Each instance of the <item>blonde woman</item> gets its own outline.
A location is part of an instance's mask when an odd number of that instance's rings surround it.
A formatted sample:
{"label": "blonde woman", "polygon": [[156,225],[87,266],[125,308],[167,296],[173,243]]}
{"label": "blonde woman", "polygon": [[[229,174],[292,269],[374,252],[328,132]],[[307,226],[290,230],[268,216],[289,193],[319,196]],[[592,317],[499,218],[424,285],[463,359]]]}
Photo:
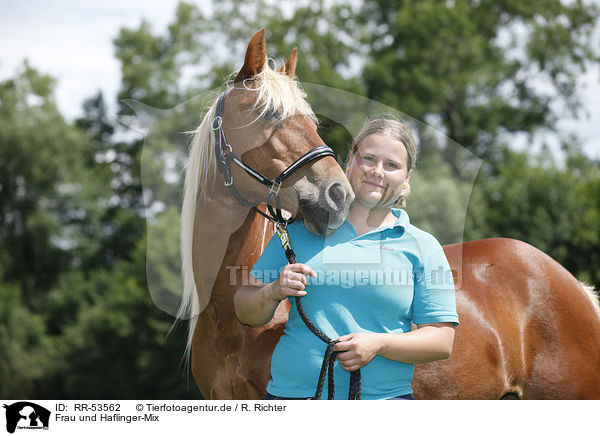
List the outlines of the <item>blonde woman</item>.
{"label": "blonde woman", "polygon": [[[274,236],[250,273],[257,279],[255,285],[239,287],[234,299],[236,315],[241,322],[250,325],[262,325],[270,321],[279,302],[287,298],[295,305],[294,296],[302,297],[302,305],[310,320],[329,337],[340,339],[332,350],[338,353],[334,369],[335,399],[344,399],[349,388],[349,372],[360,369],[362,374],[362,399],[413,399],[411,384],[415,364],[448,358],[452,352],[454,329],[458,321],[452,275],[441,245],[433,236],[411,225],[407,214],[402,208],[410,191],[410,180],[417,156],[415,140],[410,130],[396,119],[379,118],[366,123],[353,141],[346,169],[355,197],[348,219],[332,236],[320,237],[309,233],[300,220],[287,226],[298,263],[288,265],[279,238]],[[274,351],[266,399],[292,399],[309,398],[314,394],[326,344],[307,329],[293,306],[285,330]],[[413,322],[418,328],[412,331]]]}

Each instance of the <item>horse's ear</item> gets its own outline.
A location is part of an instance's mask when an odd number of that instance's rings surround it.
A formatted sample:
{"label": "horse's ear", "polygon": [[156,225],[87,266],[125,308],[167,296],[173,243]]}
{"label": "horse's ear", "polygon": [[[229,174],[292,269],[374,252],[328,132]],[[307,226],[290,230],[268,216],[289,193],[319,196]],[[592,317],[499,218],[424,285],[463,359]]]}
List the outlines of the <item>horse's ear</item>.
{"label": "horse's ear", "polygon": [[233,82],[239,82],[245,79],[254,77],[254,76],[262,71],[266,63],[266,52],[265,33],[265,29],[263,28],[254,35],[250,41],[246,52],[244,64]]}
{"label": "horse's ear", "polygon": [[297,48],[295,47],[292,51],[287,61],[283,67],[282,66],[281,72],[285,72],[290,78],[293,78],[295,73],[297,57]]}

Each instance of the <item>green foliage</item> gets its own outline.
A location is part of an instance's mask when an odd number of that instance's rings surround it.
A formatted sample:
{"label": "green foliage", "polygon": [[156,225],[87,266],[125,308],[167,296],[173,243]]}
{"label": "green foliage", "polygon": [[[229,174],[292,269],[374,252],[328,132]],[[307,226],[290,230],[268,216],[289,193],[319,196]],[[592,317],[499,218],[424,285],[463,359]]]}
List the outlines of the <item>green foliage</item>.
{"label": "green foliage", "polygon": [[548,254],[582,280],[593,283],[597,288],[600,284],[599,252],[600,242],[598,224],[600,217],[600,167],[580,154],[572,154],[564,169],[548,158],[536,163],[528,155],[504,150],[504,165],[498,168],[498,173],[492,176],[481,174],[476,183],[469,209],[469,218],[466,229],[467,240],[491,237],[510,237],[526,241]]}
{"label": "green foliage", "polygon": [[443,161],[440,153],[428,157],[426,166],[421,166],[419,162],[411,178],[411,193],[407,200],[406,210],[410,217],[412,223],[436,236],[440,243],[445,244],[463,242],[466,216],[468,202],[472,187],[472,183],[457,178],[449,164]]}
{"label": "green foliage", "polygon": [[155,305],[166,312],[175,315],[178,309],[183,287],[183,282],[180,271],[180,220],[179,209],[175,207],[170,207],[148,223],[146,240],[137,247],[136,254],[137,261],[146,261],[146,269],[147,285]]}
{"label": "green foliage", "polygon": [[80,295],[72,297],[73,290],[68,281],[52,290],[50,298],[54,305],[48,311],[49,316],[63,313],[61,323],[62,335],[54,337],[54,345],[50,354],[52,362],[44,384],[37,392],[40,397],[79,399],[108,398],[123,399],[150,398],[201,398],[193,383],[186,384],[183,369],[180,364],[182,351],[185,346],[185,334],[181,328],[175,329],[172,335],[167,337],[173,318],[155,308],[144,282],[144,263],[138,258],[133,263],[121,262],[109,271],[98,270],[84,280],[78,280],[76,272],[74,278]]}
{"label": "green foliage", "polygon": [[48,360],[47,352],[48,348],[48,341],[46,337],[43,317],[32,313],[25,305],[18,285],[0,283],[0,318],[2,322],[0,326],[0,368],[0,398],[21,398],[34,396],[36,384],[43,383]]}
{"label": "green foliage", "polygon": [[0,84],[0,197],[1,296],[0,307],[2,318],[0,345],[4,351],[0,360],[0,386],[3,397],[56,398],[199,398],[198,389],[185,382],[180,360],[185,344],[185,333],[179,329],[167,340],[173,319],[156,308],[146,286],[144,222],[134,202],[125,207],[128,192],[137,190],[134,178],[136,164],[123,155],[128,149],[127,144],[112,142],[114,126],[108,121],[102,95],[86,101],[84,117],[71,127],[60,115],[53,100],[51,80],[26,65],[16,78]]}
{"label": "green foliage", "polygon": [[5,280],[18,282],[28,304],[34,289],[47,289],[53,282],[57,274],[67,269],[82,241],[80,230],[76,223],[92,220],[91,212],[86,203],[86,195],[96,195],[101,186],[84,183],[91,181],[82,164],[81,158],[87,143],[84,133],[66,123],[57,108],[53,96],[53,80],[47,76],[42,75],[25,63],[15,79],[0,82],[0,252],[11,255],[3,256],[3,268]]}
{"label": "green foliage", "polygon": [[115,40],[116,56],[122,64],[122,85],[118,99],[132,99],[141,101],[154,107],[172,107],[181,101],[181,92],[179,81],[184,66],[196,64],[202,59],[199,55],[205,47],[198,39],[198,35],[202,34],[206,23],[201,12],[197,7],[181,2],[178,6],[174,22],[169,26],[167,36],[154,36],[149,23],[143,21],[137,29],[122,28],[119,35]]}
{"label": "green foliage", "polygon": [[[361,16],[366,30],[363,42],[372,48],[364,72],[368,95],[422,120],[435,119],[445,134],[481,157],[493,161],[499,158],[501,143],[507,132],[531,132],[544,127],[555,130],[556,110],[560,102],[573,108],[579,98],[574,88],[578,74],[599,56],[591,48],[591,32],[598,17],[598,5],[585,2],[489,0],[481,1],[460,0],[449,2],[430,0],[395,2],[377,0],[364,2]],[[461,177],[462,161],[450,160],[456,172]]]}

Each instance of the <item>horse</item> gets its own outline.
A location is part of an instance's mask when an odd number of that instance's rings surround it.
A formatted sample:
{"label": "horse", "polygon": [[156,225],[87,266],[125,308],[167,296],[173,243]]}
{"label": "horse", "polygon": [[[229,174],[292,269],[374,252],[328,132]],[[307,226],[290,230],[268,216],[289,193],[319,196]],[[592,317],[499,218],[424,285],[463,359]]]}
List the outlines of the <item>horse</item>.
{"label": "horse", "polygon": [[[232,299],[237,286],[247,279],[247,271],[241,267],[253,264],[274,231],[272,224],[268,229],[264,205],[251,209],[247,206],[272,201],[278,208],[303,217],[308,230],[318,235],[327,235],[344,223],[354,196],[352,189],[334,154],[318,135],[316,119],[295,77],[297,50],[293,50],[280,70],[276,71],[267,64],[265,38],[263,29],[253,36],[248,46],[243,66],[233,81],[233,86],[214,102],[195,133],[190,148],[186,172],[181,220],[181,249],[184,292],[178,318],[191,317],[186,354],[192,360],[192,372],[204,398],[257,398],[264,394],[262,384],[269,374],[269,350],[283,330],[282,311],[278,310],[274,321],[262,328],[249,328],[237,323],[234,313]],[[255,361],[246,372],[238,369],[248,358]],[[223,172],[223,177],[216,177],[217,170]],[[256,361],[253,353],[261,355]]]}
{"label": "horse", "polygon": [[[596,295],[550,257],[526,243],[510,239],[486,239],[443,247],[456,281],[457,309],[461,324],[457,327],[453,353],[448,359],[415,366],[413,388],[416,399],[497,399],[600,398],[600,308]],[[181,236],[184,294],[178,317],[190,317],[186,355],[196,384],[205,399],[263,399],[270,374],[271,355],[288,319],[290,305],[286,299],[279,304],[271,321],[262,327],[243,326],[234,314],[233,297],[238,287],[250,280],[248,273],[275,231],[274,225],[265,218],[265,203],[253,210],[243,206],[216,175],[214,147],[216,134],[211,128],[216,109],[216,101],[204,118],[192,142],[186,173]],[[270,175],[280,172],[296,158],[322,142],[316,131],[315,118],[294,78],[297,53],[295,48],[284,65],[277,73],[267,65],[264,29],[253,36],[247,48],[244,64],[234,80],[234,88],[225,99],[224,114],[220,122],[231,145],[248,165]],[[352,191],[341,169],[332,157],[326,156],[304,166],[282,185],[281,207],[304,219],[308,229],[315,234],[327,235],[345,220],[353,197]],[[261,203],[266,190],[239,169],[232,174],[241,195],[250,203]],[[273,118],[286,119],[275,127],[270,122],[255,122],[257,118]]]}

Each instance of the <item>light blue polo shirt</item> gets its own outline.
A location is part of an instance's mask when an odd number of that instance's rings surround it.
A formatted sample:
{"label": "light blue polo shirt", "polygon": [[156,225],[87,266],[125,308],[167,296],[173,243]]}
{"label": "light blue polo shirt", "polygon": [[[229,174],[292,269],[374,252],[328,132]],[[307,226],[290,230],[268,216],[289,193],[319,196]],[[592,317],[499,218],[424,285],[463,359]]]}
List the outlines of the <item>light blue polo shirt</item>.
{"label": "light blue polo shirt", "polygon": [[[363,332],[402,333],[411,331],[411,323],[419,324],[453,322],[458,325],[454,284],[451,271],[441,245],[433,236],[410,224],[408,214],[402,209],[391,209],[398,219],[394,225],[380,228],[359,236],[350,222],[346,221],[333,235],[326,237],[316,236],[307,231],[302,221],[296,221],[288,226],[292,246],[298,261],[311,267],[317,274],[317,278],[309,277],[306,296],[302,297],[303,308],[311,321],[332,339],[351,333]],[[298,314],[294,297],[289,297],[292,306],[284,332],[274,351],[271,364],[271,379],[266,389],[270,394],[285,397],[307,397],[314,396],[326,345],[307,328]],[[383,399],[411,393],[414,365],[395,361],[378,356],[361,369],[362,399]],[[273,282],[287,262],[280,240],[275,234],[251,271],[252,275],[265,283]],[[335,399],[347,399],[350,373],[344,370],[336,359],[334,368],[335,386]],[[327,382],[322,396],[327,399]]]}

